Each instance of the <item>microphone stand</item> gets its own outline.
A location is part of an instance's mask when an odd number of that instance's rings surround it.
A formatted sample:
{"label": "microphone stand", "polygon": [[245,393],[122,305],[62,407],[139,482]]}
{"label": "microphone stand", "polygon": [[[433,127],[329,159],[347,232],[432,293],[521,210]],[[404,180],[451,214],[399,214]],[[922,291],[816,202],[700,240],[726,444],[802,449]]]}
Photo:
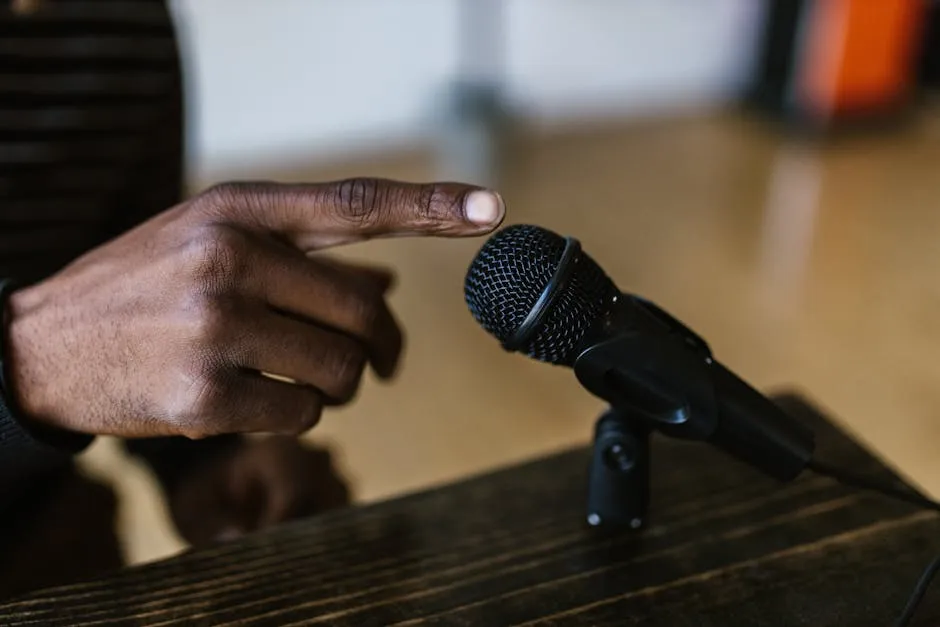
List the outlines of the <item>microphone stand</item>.
{"label": "microphone stand", "polygon": [[610,408],[600,416],[595,425],[594,442],[588,482],[587,523],[592,526],[626,527],[638,531],[647,525],[650,493],[650,429],[639,415],[631,415],[629,411]]}

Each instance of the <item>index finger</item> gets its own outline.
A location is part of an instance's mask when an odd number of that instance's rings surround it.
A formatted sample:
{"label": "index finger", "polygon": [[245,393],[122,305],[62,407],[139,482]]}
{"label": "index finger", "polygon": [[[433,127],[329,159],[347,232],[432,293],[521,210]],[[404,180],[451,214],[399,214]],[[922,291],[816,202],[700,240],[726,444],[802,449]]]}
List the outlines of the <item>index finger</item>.
{"label": "index finger", "polygon": [[498,193],[476,186],[450,182],[414,183],[377,178],[356,178],[322,183],[239,182],[217,185],[200,196],[200,203],[220,219],[230,224],[279,234],[303,250],[314,250],[328,245],[385,236],[430,235],[449,237],[473,236],[489,233],[501,223],[505,214],[505,204]]}

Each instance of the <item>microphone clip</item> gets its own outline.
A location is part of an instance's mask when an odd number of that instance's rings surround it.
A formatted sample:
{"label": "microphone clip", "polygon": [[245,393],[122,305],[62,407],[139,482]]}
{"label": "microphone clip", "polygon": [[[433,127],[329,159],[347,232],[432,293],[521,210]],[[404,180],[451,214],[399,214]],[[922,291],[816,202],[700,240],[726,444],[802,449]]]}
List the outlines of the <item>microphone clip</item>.
{"label": "microphone clip", "polygon": [[704,341],[682,324],[650,302],[622,293],[613,298],[608,310],[583,340],[573,366],[578,381],[591,393],[609,403],[610,409],[597,420],[589,481],[588,522],[595,526],[606,522],[637,529],[645,526],[649,497],[649,435],[655,431],[672,438],[709,443],[780,482],[792,480],[802,472],[812,458],[815,445],[813,432],[717,361]]}

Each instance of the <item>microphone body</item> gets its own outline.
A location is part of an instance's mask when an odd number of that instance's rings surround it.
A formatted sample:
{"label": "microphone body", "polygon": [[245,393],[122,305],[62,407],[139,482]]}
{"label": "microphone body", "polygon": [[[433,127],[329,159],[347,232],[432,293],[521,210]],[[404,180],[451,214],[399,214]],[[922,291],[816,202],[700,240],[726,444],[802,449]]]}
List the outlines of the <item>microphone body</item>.
{"label": "microphone body", "polygon": [[694,332],[652,303],[626,293],[611,296],[609,308],[589,330],[577,348],[573,369],[580,383],[589,391],[625,414],[642,417],[649,427],[671,437],[708,442],[778,480],[787,481],[799,475],[812,457],[814,449],[813,433],[784,412],[762,394],[714,359],[707,344]]}
{"label": "microphone body", "polygon": [[813,433],[712,357],[708,344],[689,328],[651,302],[619,290],[574,238],[565,238],[540,227],[516,224],[497,233],[485,244],[469,268],[465,284],[465,299],[475,319],[510,351],[522,352],[536,359],[572,368],[581,385],[622,414],[641,418],[646,427],[672,437],[707,442],[776,479],[786,481],[795,478],[810,463],[815,447]]}

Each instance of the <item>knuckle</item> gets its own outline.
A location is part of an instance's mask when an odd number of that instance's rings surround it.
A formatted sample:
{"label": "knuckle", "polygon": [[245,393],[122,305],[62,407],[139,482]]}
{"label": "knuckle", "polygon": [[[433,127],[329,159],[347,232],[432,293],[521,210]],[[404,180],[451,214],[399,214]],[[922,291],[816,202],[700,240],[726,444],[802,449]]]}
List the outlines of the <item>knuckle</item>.
{"label": "knuckle", "polygon": [[386,182],[372,178],[352,178],[337,182],[333,188],[335,205],[341,209],[341,216],[359,226],[367,226],[381,221],[388,208],[389,186]]}
{"label": "knuckle", "polygon": [[359,290],[348,298],[347,309],[351,326],[358,332],[366,336],[371,337],[377,325],[380,309],[382,305],[380,297],[376,294],[367,290]]}
{"label": "knuckle", "polygon": [[364,350],[355,342],[350,340],[340,343],[331,353],[328,366],[335,388],[333,393],[342,400],[348,399],[355,391],[357,387],[366,363],[366,356]]}
{"label": "knuckle", "polygon": [[322,401],[317,393],[311,391],[303,405],[299,409],[296,421],[285,429],[285,435],[296,436],[302,435],[311,429],[319,423],[321,417],[323,406]]}
{"label": "knuckle", "polygon": [[227,291],[234,287],[244,275],[248,267],[246,251],[247,245],[246,237],[236,229],[220,225],[213,225],[198,228],[186,244],[185,255],[191,278],[202,291]]}
{"label": "knuckle", "polygon": [[192,397],[192,410],[195,421],[205,433],[215,435],[228,431],[233,427],[232,420],[232,412],[233,402],[238,402],[235,398],[239,391],[231,374],[219,367],[217,363],[211,363],[203,362],[202,366],[205,374],[202,376],[203,384],[200,392]]}
{"label": "knuckle", "polygon": [[195,376],[188,376],[189,383],[166,403],[164,410],[168,420],[172,423],[179,434],[190,439],[200,439],[216,435],[219,431],[213,417],[219,414],[219,407],[225,396],[216,377],[200,374]]}
{"label": "knuckle", "polygon": [[248,182],[221,182],[210,187],[200,194],[199,199],[200,203],[212,210],[221,210],[236,203],[242,204],[246,199],[251,199],[258,195],[258,185]]}
{"label": "knuckle", "polygon": [[462,211],[463,198],[450,192],[447,188],[439,184],[430,183],[421,185],[419,190],[415,218],[424,225],[434,225],[452,219]]}
{"label": "knuckle", "polygon": [[187,420],[179,423],[179,424],[176,430],[179,435],[191,440],[198,440],[205,439],[217,434],[209,430],[203,426],[201,421]]}
{"label": "knuckle", "polygon": [[419,188],[417,207],[419,216],[425,219],[429,219],[434,213],[435,202],[436,186],[432,184],[424,184]]}
{"label": "knuckle", "polygon": [[320,336],[307,338],[305,349],[308,381],[332,400],[347,401],[357,388],[368,359],[364,346],[354,339],[338,334],[332,334],[326,337]]}

